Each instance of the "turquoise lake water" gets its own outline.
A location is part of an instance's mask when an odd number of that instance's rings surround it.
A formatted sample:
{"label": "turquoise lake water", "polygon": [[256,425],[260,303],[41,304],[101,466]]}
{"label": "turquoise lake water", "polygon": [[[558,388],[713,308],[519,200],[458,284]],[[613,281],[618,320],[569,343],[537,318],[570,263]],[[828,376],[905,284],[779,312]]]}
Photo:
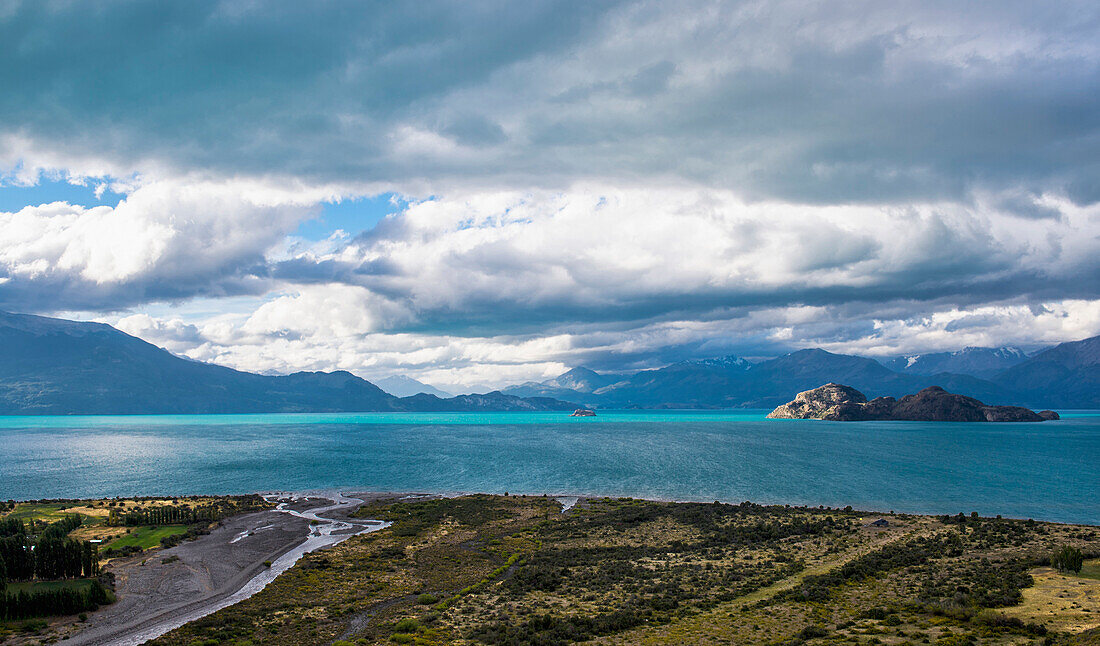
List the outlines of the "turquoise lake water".
{"label": "turquoise lake water", "polygon": [[1004,424],[889,422],[839,423],[764,419],[765,411],[602,411],[597,418],[571,418],[562,413],[334,414],[266,415],[0,417],[0,499],[306,490],[337,487],[349,490],[450,493],[489,492],[614,495],[680,500],[805,504],[926,513],[968,513],[1100,524],[1100,411],[1067,412],[1059,422]]}

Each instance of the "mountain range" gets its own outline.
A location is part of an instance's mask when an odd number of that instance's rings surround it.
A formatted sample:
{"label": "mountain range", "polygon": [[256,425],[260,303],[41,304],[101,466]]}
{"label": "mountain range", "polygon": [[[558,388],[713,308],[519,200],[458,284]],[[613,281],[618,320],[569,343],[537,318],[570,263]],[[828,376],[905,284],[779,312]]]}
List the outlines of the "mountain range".
{"label": "mountain range", "polygon": [[1019,348],[1009,347],[992,348],[968,347],[959,351],[903,356],[882,362],[885,366],[898,373],[922,375],[932,375],[946,372],[970,375],[985,379],[992,379],[1009,368],[1024,362],[1030,357]]}
{"label": "mountain range", "polygon": [[604,374],[579,366],[545,382],[531,382],[484,394],[449,397],[425,391],[432,388],[406,377],[385,381],[394,394],[348,372],[302,372],[280,376],[255,374],[182,358],[108,325],[0,312],[0,414],[111,414],[376,411],[520,411],[571,410],[582,405],[595,408],[773,408],[799,393],[829,382],[845,383],[871,396],[901,396],[933,385],[992,404],[1013,404],[1039,408],[1100,408],[1100,337],[1062,344],[1028,356],[1012,348],[968,348],[959,352],[901,357],[882,361],[810,348],[756,363],[735,356],[680,362],[662,368],[625,374]]}
{"label": "mountain range", "polygon": [[394,375],[377,379],[372,382],[384,391],[397,397],[407,397],[422,393],[433,395],[440,398],[452,398],[452,394],[404,375]]}
{"label": "mountain range", "polygon": [[378,411],[531,411],[576,409],[576,404],[543,398],[523,398],[498,392],[442,398],[427,393],[399,398],[348,372],[301,372],[280,376],[259,375],[182,358],[107,325],[0,312],[0,414],[131,414]]}
{"label": "mountain range", "polygon": [[709,360],[680,362],[663,368],[622,375],[602,375],[586,368],[577,368],[546,382],[528,383],[503,389],[504,393],[520,396],[539,396],[578,401],[590,407],[697,408],[774,407],[791,399],[795,394],[830,382],[845,383],[871,396],[902,396],[934,385],[993,404],[1020,405],[1042,408],[1100,408],[1100,336],[1081,341],[1064,343],[1029,356],[1014,348],[968,348],[959,352],[901,357],[880,362],[870,358],[832,353],[819,349],[805,349],[755,364],[733,357]]}

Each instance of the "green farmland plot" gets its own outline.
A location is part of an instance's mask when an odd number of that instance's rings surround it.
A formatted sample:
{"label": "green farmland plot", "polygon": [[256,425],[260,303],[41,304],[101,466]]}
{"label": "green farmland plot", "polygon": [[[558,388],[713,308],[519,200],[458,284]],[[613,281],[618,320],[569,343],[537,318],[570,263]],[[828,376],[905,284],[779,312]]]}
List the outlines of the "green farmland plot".
{"label": "green farmland plot", "polygon": [[163,538],[186,533],[187,525],[168,525],[155,527],[151,526],[143,526],[134,528],[132,532],[116,539],[106,545],[106,549],[119,549],[130,546],[138,547],[143,550],[159,546]]}

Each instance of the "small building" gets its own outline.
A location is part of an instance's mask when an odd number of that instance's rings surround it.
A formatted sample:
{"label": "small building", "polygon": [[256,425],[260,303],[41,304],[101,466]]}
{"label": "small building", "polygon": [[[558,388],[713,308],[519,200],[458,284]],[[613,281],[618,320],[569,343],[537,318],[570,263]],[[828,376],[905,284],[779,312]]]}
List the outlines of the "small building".
{"label": "small building", "polygon": [[888,527],[889,523],[886,519],[880,518],[867,524],[868,527]]}

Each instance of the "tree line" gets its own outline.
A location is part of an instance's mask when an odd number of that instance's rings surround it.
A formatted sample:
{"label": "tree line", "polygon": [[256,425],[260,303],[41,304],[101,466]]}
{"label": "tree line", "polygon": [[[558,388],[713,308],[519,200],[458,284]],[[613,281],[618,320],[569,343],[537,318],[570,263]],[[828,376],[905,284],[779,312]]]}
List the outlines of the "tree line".
{"label": "tree line", "polygon": [[110,591],[97,579],[84,586],[31,591],[21,590],[10,593],[7,588],[8,581],[73,579],[83,577],[91,578],[99,573],[97,547],[92,543],[69,538],[68,534],[82,524],[83,518],[77,514],[70,514],[47,526],[37,537],[29,533],[22,519],[8,517],[0,520],[0,619],[19,619],[41,616],[74,614],[95,609],[114,600]]}
{"label": "tree line", "polygon": [[20,591],[11,593],[5,592],[0,595],[0,619],[22,619],[34,617],[57,615],[68,615],[95,610],[100,606],[114,602],[114,595],[98,580],[93,580],[90,584],[82,588],[72,588],[68,587],[49,590],[40,590],[33,592]]}
{"label": "tree line", "polygon": [[109,509],[107,525],[114,526],[172,525],[193,524],[203,522],[212,522],[218,520],[226,514],[223,510],[210,506],[203,506],[195,507],[170,505],[125,511],[117,509]]}
{"label": "tree line", "polygon": [[76,514],[71,514],[49,525],[36,537],[28,533],[22,520],[13,518],[0,519],[0,560],[6,580],[50,580],[85,577],[90,578],[98,574],[98,549],[93,543],[69,538],[68,533],[81,525],[83,518]]}

